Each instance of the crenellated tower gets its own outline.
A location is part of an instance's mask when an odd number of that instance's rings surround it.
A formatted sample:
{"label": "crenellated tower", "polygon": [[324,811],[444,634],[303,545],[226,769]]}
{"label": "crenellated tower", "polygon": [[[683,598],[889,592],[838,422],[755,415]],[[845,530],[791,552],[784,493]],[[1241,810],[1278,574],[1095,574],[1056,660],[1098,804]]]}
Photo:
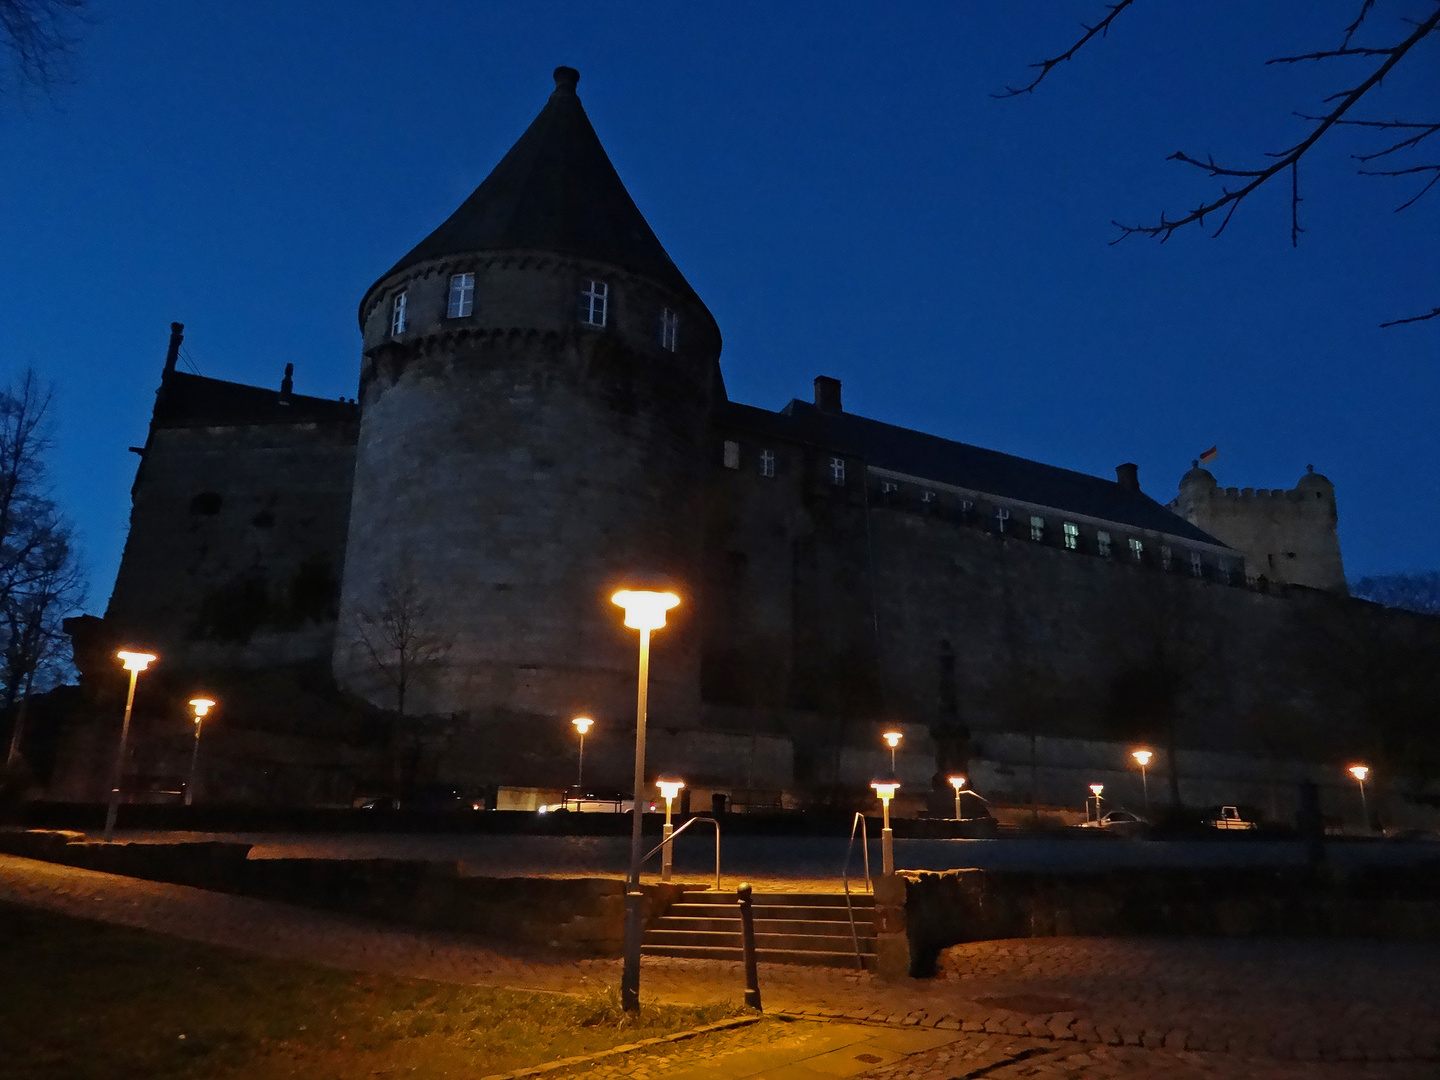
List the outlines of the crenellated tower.
{"label": "crenellated tower", "polygon": [[409,604],[427,654],[410,687],[412,712],[457,714],[491,733],[524,732],[526,720],[589,713],[633,717],[636,641],[608,599],[614,588],[638,572],[666,575],[686,600],[656,644],[652,709],[658,723],[683,727],[698,712],[698,637],[690,621],[701,556],[701,500],[712,404],[724,394],[719,373],[720,333],[711,314],[670,259],[622,184],[576,95],[577,71],[561,67],[547,105],[489,176],[450,217],[371,286],[359,308],[363,340],[358,451],[334,665],[341,686],[393,708],[395,692],[360,639],[360,629]]}

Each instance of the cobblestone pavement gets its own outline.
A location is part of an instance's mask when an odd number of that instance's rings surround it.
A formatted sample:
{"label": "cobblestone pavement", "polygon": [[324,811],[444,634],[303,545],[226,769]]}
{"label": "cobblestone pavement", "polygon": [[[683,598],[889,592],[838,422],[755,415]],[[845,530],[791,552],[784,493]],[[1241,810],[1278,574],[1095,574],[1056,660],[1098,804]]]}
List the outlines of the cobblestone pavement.
{"label": "cobblestone pavement", "polygon": [[[940,978],[886,983],[866,973],[833,969],[763,966],[761,976],[766,1009],[804,1017],[801,1023],[829,1030],[880,1024],[879,1031],[902,1029],[947,1043],[872,1063],[827,1058],[828,1075],[859,1075],[868,1065],[877,1077],[1138,1077],[1143,1076],[1269,1078],[1386,1076],[1440,1078],[1440,947],[1358,941],[1039,938],[974,943],[947,950]],[[619,963],[613,960],[566,960],[550,954],[529,954],[453,934],[399,928],[335,914],[0,855],[0,899],[282,957],[296,957],[338,967],[468,983],[567,991],[618,983]],[[737,963],[647,958],[642,972],[645,996],[668,1001],[739,1001],[743,979]],[[656,1078],[681,1070],[700,1047],[683,1043],[665,1051],[665,1062],[640,1062],[627,1073],[621,1060],[597,1064],[593,1075]],[[796,1040],[803,1028],[767,1024],[704,1039],[717,1048],[731,1040]],[[748,1072],[709,1072],[715,1076],[810,1076],[792,1055],[783,1073],[763,1064]],[[980,1060],[1014,1046],[1015,1054]]]}

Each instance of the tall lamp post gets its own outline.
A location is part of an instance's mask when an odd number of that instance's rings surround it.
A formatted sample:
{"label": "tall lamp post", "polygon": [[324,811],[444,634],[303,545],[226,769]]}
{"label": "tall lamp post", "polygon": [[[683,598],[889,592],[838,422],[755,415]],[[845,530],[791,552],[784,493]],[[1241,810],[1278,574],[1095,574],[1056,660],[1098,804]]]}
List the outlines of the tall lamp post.
{"label": "tall lamp post", "polygon": [[892,761],[891,776],[897,775],[896,768],[896,750],[903,737],[902,733],[898,731],[890,731],[883,734],[883,739],[889,745]]}
{"label": "tall lamp post", "polygon": [[648,692],[650,634],[666,625],[666,613],[681,602],[674,593],[642,590],[619,590],[612,597],[612,602],[625,610],[624,625],[640,631],[635,764],[633,791],[631,854],[626,899],[625,940],[621,990],[622,1009],[639,1011],[640,949],[643,896],[640,890],[641,834],[644,799],[644,764]]}
{"label": "tall lamp post", "polygon": [[671,839],[673,834],[672,815],[673,801],[685,785],[682,780],[657,780],[656,785],[665,801],[665,820],[662,832],[662,881],[671,881],[673,851]]}
{"label": "tall lamp post", "polygon": [[115,654],[130,675],[120,743],[118,748],[103,837],[106,842],[112,841],[118,812],[121,781],[136,688],[139,674],[158,658],[154,654],[123,650]]}
{"label": "tall lamp post", "polygon": [[1363,828],[1368,833],[1371,829],[1365,790],[1365,782],[1370,770],[1367,766],[1361,765],[1350,766],[1348,771],[1359,785],[1362,807]]}
{"label": "tall lamp post", "polygon": [[572,724],[577,730],[579,738],[579,752],[577,770],[577,800],[583,797],[583,760],[585,736],[593,725],[593,719],[582,716],[573,719]]}
{"label": "tall lamp post", "polygon": [[215,706],[216,702],[208,698],[198,697],[188,701],[194,713],[195,733],[189,779],[185,787],[184,805],[189,806],[193,804],[193,795],[197,776],[198,754],[203,720],[210,710]]}
{"label": "tall lamp post", "polygon": [[1095,820],[1099,821],[1101,817],[1101,800],[1103,788],[1103,784],[1089,784],[1089,789],[1093,797],[1095,806]]}
{"label": "tall lamp post", "polygon": [[1144,803],[1147,817],[1149,816],[1150,808],[1148,793],[1148,786],[1147,767],[1153,756],[1152,752],[1146,749],[1141,749],[1132,752],[1132,757],[1138,764],[1142,773],[1142,785],[1144,793]]}
{"label": "tall lamp post", "polygon": [[886,875],[894,875],[893,833],[890,824],[889,804],[899,786],[897,781],[874,781],[871,785],[882,803],[883,822],[882,833],[882,873]]}
{"label": "tall lamp post", "polygon": [[955,819],[958,821],[962,819],[961,798],[961,790],[964,786],[966,782],[966,777],[958,775],[950,775],[948,780],[954,790],[955,796]]}

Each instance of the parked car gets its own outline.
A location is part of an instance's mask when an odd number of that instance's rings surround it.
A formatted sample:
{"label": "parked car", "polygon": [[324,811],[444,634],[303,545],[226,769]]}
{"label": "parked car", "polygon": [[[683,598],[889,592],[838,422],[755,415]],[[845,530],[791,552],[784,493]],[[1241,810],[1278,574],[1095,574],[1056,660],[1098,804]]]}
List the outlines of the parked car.
{"label": "parked car", "polygon": [[[537,808],[539,814],[561,813],[632,813],[634,806],[633,796],[628,793],[612,793],[604,792],[569,796],[559,802],[544,804]],[[655,805],[652,801],[647,808],[647,812],[655,810]]]}
{"label": "parked car", "polygon": [[1238,806],[1222,806],[1214,808],[1206,815],[1205,824],[1216,829],[1248,831],[1258,829],[1258,822],[1252,817],[1246,816]]}
{"label": "parked car", "polygon": [[1149,831],[1150,822],[1128,810],[1116,809],[1106,813],[1097,820],[1086,821],[1077,827],[1083,828],[1098,829],[1111,834],[1123,836],[1141,835]]}

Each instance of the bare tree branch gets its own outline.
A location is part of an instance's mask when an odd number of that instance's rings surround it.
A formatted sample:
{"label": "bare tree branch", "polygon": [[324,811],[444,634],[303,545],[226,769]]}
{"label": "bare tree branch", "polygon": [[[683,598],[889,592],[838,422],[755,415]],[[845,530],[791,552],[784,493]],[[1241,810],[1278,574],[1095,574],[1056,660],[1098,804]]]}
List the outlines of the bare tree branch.
{"label": "bare tree branch", "polygon": [[1108,14],[1099,22],[1093,26],[1084,26],[1085,34],[1064,53],[1029,66],[1040,69],[1035,78],[1026,86],[1017,88],[1007,86],[1004,92],[990,95],[997,98],[1013,97],[1032,92],[1049,73],[1058,65],[1070,59],[1085,45],[1097,36],[1105,37],[1111,24],[1125,8],[1131,5],[1135,0],[1119,0],[1109,6]]}
{"label": "bare tree branch", "polygon": [[1428,313],[1420,315],[1388,321],[1379,325],[1383,328],[1424,321],[1440,317],[1440,307],[1437,307]]}
{"label": "bare tree branch", "polygon": [[8,78],[0,74],[0,90],[5,90],[7,82],[17,89],[33,88],[47,90],[59,82],[74,52],[85,17],[88,0],[0,0],[0,46],[9,56],[11,72]]}
{"label": "bare tree branch", "polygon": [[1366,48],[1342,48],[1330,50],[1323,50],[1310,53],[1291,56],[1273,58],[1266,61],[1266,65],[1293,63],[1325,59],[1344,56],[1365,56],[1388,55],[1391,50],[1384,48]]}

